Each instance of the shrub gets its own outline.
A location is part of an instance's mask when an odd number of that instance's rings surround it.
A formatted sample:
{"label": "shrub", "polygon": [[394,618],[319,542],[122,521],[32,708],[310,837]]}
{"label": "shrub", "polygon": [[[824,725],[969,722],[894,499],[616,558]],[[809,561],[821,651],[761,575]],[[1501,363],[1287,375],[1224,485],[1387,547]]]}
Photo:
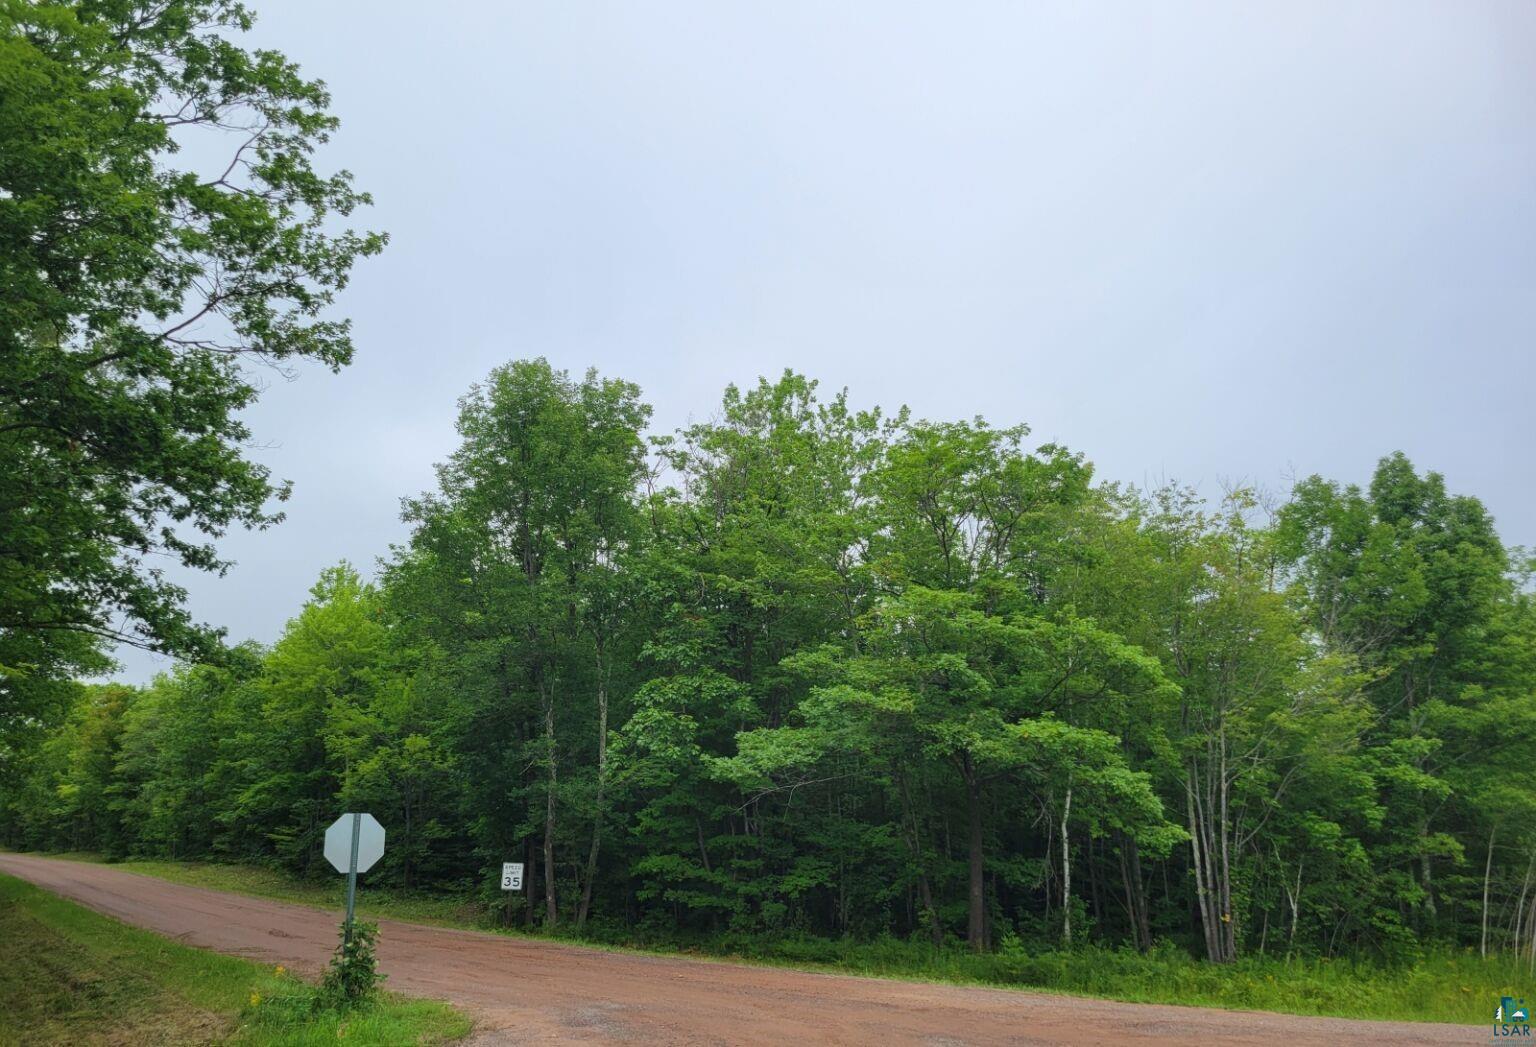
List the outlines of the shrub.
{"label": "shrub", "polygon": [[322,979],[315,1001],[316,1009],[347,1009],[370,1002],[385,977],[377,972],[376,944],[377,924],[355,920],[350,940],[347,940],[343,926],[343,939]]}

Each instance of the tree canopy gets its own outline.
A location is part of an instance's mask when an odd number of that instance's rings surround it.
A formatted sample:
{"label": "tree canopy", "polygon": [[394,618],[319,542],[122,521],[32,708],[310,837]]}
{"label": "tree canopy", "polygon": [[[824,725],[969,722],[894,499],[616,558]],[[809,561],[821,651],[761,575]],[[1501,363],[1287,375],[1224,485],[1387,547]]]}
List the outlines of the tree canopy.
{"label": "tree canopy", "polygon": [[288,487],[246,453],[252,435],[240,415],[259,393],[259,366],[282,370],[307,359],[338,369],[353,355],[348,323],[327,313],[356,260],[383,247],[383,235],[346,228],[346,219],[368,200],[345,171],[325,172],[314,155],[337,125],[326,89],[277,52],[239,46],[253,16],[232,0],[3,0],[0,5],[0,676],[0,724],[13,728],[49,705],[51,689],[71,672],[101,667],[98,639],[207,660],[219,651],[219,633],[192,621],[164,564],[217,572],[226,566],[214,543],[230,526],[267,527]]}
{"label": "tree canopy", "polygon": [[[1095,480],[1090,462],[1062,445],[1030,446],[1027,429],[862,410],[793,372],[727,392],[707,422],[648,437],[649,409],[632,383],[530,360],[499,367],[459,403],[459,448],[439,467],[437,487],[404,502],[410,537],[381,560],[374,582],[346,564],[327,570],[276,644],[181,667],[146,687],[92,686],[0,789],[0,839],[9,845],[274,862],[299,873],[318,867],[319,831],[343,807],[367,806],[392,833],[379,877],[416,888],[473,892],[508,921],[668,934],[893,935],[987,951],[1007,942],[1180,946],[1220,964],[1250,953],[1410,956],[1429,944],[1530,951],[1535,933],[1532,744],[1536,739],[1536,615],[1527,556],[1503,546],[1483,505],[1394,453],[1363,487],[1307,477],[1278,500],[1250,490],[1129,489]],[[527,894],[502,895],[492,874],[505,859],[527,863]]]}

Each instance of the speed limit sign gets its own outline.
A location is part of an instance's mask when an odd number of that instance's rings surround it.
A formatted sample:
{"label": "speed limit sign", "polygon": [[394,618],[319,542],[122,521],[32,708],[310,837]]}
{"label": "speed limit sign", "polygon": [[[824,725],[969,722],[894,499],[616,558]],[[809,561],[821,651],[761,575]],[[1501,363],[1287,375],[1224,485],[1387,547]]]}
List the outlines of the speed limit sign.
{"label": "speed limit sign", "polygon": [[520,863],[507,862],[502,864],[501,889],[511,891],[520,890],[522,886],[524,865]]}

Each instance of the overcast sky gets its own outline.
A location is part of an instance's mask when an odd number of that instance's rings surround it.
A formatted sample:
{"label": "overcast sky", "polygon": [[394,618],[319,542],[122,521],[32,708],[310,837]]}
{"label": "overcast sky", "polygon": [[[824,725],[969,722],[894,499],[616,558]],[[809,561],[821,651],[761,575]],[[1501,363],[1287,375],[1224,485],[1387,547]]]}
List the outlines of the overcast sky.
{"label": "overcast sky", "polygon": [[[226,540],[238,566],[222,579],[190,579],[193,612],[240,638],[274,641],[322,567],[345,558],[368,570],[403,535],[398,499],[433,485],[432,465],[453,449],[455,399],[499,362],[538,354],[578,373],[590,365],[641,384],[660,431],[711,415],[724,386],[795,367],[862,404],[910,405],[919,416],[1030,423],[1036,437],[1084,450],[1105,479],[1183,479],[1213,492],[1229,477],[1283,489],[1292,474],[1365,481],[1377,457],[1396,448],[1489,504],[1507,541],[1536,545],[1536,422],[1536,2],[982,4],[439,2],[256,0],[258,44],[279,48],[330,84],[344,127],[325,155],[377,197],[367,221],[393,237],[385,255],[361,264],[339,310],[354,319],[358,359],[337,377],[319,369],[271,386],[249,417],[267,464],[297,486],[282,527]],[[169,663],[129,652],[125,675],[143,681]]]}

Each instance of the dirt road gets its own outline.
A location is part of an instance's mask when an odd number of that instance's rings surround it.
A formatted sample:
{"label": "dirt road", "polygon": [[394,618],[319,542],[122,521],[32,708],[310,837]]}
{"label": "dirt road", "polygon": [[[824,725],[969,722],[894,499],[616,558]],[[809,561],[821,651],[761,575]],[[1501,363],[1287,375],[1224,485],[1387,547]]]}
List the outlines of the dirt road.
{"label": "dirt road", "polygon": [[[382,921],[379,959],[393,991],[453,1001],[477,1017],[476,1044],[623,1042],[654,1044],[1074,1044],[1134,1042],[1146,1044],[1340,1044],[1358,1042],[1409,1044],[1468,1043],[1488,1035],[1476,1027],[1353,1021],[1122,1003],[813,973],[704,961],[613,953],[526,939]],[[336,913],[174,884],[112,867],[0,853],[0,869],[127,922],[199,946],[317,974],[335,945]]]}

